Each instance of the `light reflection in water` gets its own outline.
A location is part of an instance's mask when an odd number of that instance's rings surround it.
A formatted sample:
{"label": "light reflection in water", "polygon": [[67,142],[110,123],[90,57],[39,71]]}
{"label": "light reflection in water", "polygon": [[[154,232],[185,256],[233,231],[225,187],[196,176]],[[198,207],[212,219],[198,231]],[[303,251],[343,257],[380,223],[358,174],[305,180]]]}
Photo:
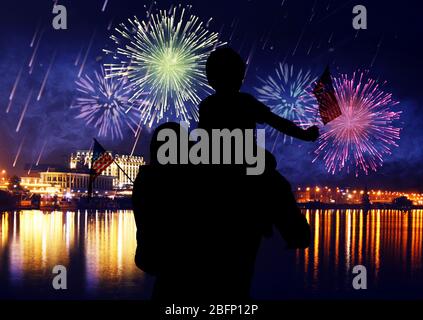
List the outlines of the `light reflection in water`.
{"label": "light reflection in water", "polygon": [[88,229],[86,241],[86,265],[88,285],[89,289],[98,287],[100,285],[111,285],[111,282],[116,284],[126,275],[139,275],[138,270],[134,263],[134,258],[136,246],[136,229],[132,213],[112,212],[101,213],[97,212],[94,216],[88,216]]}
{"label": "light reflection in water", "polygon": [[[0,279],[0,282],[6,282],[13,289],[30,283],[30,287],[38,287],[51,290],[52,270],[55,265],[63,265],[67,267],[69,278],[77,282],[72,282],[71,287],[82,288],[82,295],[90,295],[95,296],[98,291],[106,292],[108,296],[113,296],[118,290],[121,285],[132,288],[134,292],[142,291],[140,281],[143,277],[143,273],[137,269],[134,263],[134,257],[136,246],[136,228],[132,211],[104,212],[89,213],[81,212],[51,212],[47,213],[35,210],[1,214],[0,247],[0,273],[4,278],[7,274],[8,280]],[[138,294],[133,298],[139,298]]]}
{"label": "light reflection in water", "polygon": [[[367,267],[368,278],[372,285],[376,286],[384,276],[385,286],[389,287],[389,282],[403,284],[405,288],[411,283],[422,288],[423,258],[422,244],[423,238],[423,210],[414,210],[407,212],[396,210],[373,210],[366,212],[362,210],[345,210],[309,211],[305,212],[313,233],[313,242],[310,248],[305,250],[298,250],[296,255],[298,270],[304,270],[304,276],[312,280],[305,286],[314,290],[342,290],[342,282],[345,288],[351,288],[352,270],[355,265],[361,264]],[[314,258],[309,260],[309,254]],[[327,283],[333,283],[333,287]]]}
{"label": "light reflection in water", "polygon": [[[55,265],[59,264],[67,266],[72,288],[77,288],[72,297],[147,298],[151,291],[143,273],[134,265],[134,255],[136,247],[136,229],[132,211],[83,212],[59,212],[23,211],[0,213],[0,295],[9,296],[5,290],[20,292],[17,296],[21,297],[21,291],[30,288],[42,296],[58,296],[51,287],[52,270]],[[379,288],[386,291],[400,287],[408,288],[414,286],[420,293],[423,286],[423,210],[414,210],[410,212],[403,212],[396,210],[373,210],[366,212],[359,210],[307,210],[305,214],[313,233],[311,247],[305,250],[298,250],[293,257],[295,270],[299,275],[305,290],[320,292],[344,292],[352,289],[351,282],[352,267],[357,264],[365,264],[368,274],[369,288]]]}

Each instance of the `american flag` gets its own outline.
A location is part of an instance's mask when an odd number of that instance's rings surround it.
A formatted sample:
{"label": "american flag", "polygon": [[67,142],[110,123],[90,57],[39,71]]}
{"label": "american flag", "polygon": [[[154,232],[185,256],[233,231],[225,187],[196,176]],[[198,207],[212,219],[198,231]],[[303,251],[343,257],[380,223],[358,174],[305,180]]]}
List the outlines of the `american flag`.
{"label": "american flag", "polygon": [[94,138],[93,156],[92,154],[91,168],[89,184],[88,189],[88,196],[91,197],[92,193],[93,185],[95,178],[101,174],[114,160],[111,154],[106,151],[98,141]]}
{"label": "american flag", "polygon": [[102,147],[98,141],[94,139],[94,143],[92,160],[91,164],[92,174],[96,177],[102,173],[109,165],[113,163],[113,157]]}
{"label": "american flag", "polygon": [[318,81],[314,89],[313,88],[313,93],[316,97],[319,107],[319,112],[321,116],[324,125],[333,120],[342,114],[341,110],[338,103],[335,95],[335,91],[332,82],[329,67],[326,67],[324,72]]}

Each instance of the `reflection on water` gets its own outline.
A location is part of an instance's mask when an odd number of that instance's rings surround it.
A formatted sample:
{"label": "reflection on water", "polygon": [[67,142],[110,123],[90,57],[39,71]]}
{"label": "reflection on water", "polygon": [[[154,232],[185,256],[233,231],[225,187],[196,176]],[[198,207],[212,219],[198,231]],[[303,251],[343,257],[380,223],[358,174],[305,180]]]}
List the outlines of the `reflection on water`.
{"label": "reflection on water", "polygon": [[[136,229],[132,211],[104,212],[89,213],[83,212],[60,212],[23,211],[0,213],[0,297],[79,298],[126,298],[143,299],[149,297],[152,281],[134,266],[134,258],[136,244],[135,233]],[[318,296],[348,296],[352,291],[352,268],[360,264],[367,267],[368,291],[372,297],[396,297],[400,296],[423,297],[423,209],[404,212],[393,210],[373,210],[366,213],[361,210],[318,210],[305,212],[313,231],[312,246],[308,249],[294,252],[291,260],[285,260],[279,265],[277,259],[266,253],[259,256],[266,264],[276,266],[275,274],[285,275],[280,269],[283,264],[292,266],[295,276],[291,278],[299,283],[282,282],[280,287],[286,287],[290,294],[300,287],[301,296],[313,293]],[[53,266],[61,264],[68,268],[68,290],[59,292],[51,287]],[[260,273],[259,267],[256,276],[258,283],[268,282],[279,287],[275,279],[269,280],[270,274]],[[278,297],[277,291],[267,290],[269,298]],[[274,252],[281,249],[273,245],[270,249]]]}
{"label": "reflection on water", "polygon": [[32,296],[39,293],[55,296],[59,293],[52,289],[51,282],[54,276],[51,271],[55,265],[63,265],[67,267],[69,288],[69,297],[81,296],[128,297],[126,293],[136,293],[135,298],[142,298],[144,274],[138,270],[134,263],[134,257],[136,245],[136,229],[132,211],[86,213],[82,212],[57,212],[45,213],[36,210],[1,214],[0,273],[0,295],[5,296],[4,287],[9,288],[11,292],[25,290],[24,295]]}
{"label": "reflection on water", "polygon": [[415,210],[408,212],[396,210],[372,210],[368,212],[361,210],[320,210],[312,211],[306,210],[306,216],[313,230],[313,242],[310,248],[297,251],[295,259],[298,268],[304,271],[305,279],[304,284],[306,289],[318,292],[354,291],[351,284],[354,276],[352,270],[355,265],[365,265],[367,273],[369,291],[381,296],[397,297],[401,295],[413,296],[416,292],[419,297],[423,297],[423,253],[422,249],[423,231],[423,210]]}

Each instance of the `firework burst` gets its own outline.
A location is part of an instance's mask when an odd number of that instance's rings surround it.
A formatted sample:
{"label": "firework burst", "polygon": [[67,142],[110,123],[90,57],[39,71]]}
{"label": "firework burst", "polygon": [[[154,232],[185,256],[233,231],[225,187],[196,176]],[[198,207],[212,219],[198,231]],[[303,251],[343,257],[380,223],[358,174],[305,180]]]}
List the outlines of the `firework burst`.
{"label": "firework burst", "polygon": [[[308,127],[315,121],[317,109],[316,101],[310,90],[311,86],[318,79],[312,75],[310,70],[306,71],[300,70],[296,71],[293,65],[284,64],[280,63],[276,69],[274,75],[271,75],[264,79],[259,77],[261,83],[260,87],[255,88],[258,94],[258,99],[271,108],[273,112],[282,117],[290,120],[302,127]],[[274,128],[269,128],[271,136],[278,132]],[[284,142],[288,139],[284,134]]]}
{"label": "firework burst", "polygon": [[400,111],[392,111],[399,102],[392,100],[392,94],[384,92],[376,81],[367,77],[367,72],[356,72],[352,76],[342,75],[338,78],[334,78],[334,86],[338,102],[342,111],[342,115],[327,124],[319,141],[319,145],[315,152],[316,156],[314,161],[319,158],[323,159],[327,170],[333,174],[342,170],[355,171],[356,177],[361,171],[367,174],[371,170],[376,171],[383,163],[383,156],[391,153],[392,147],[396,147],[400,136],[400,129],[396,125],[400,117]]}
{"label": "firework burst", "polygon": [[127,24],[122,24],[114,30],[118,33],[110,38],[118,45],[116,51],[103,50],[108,54],[112,54],[120,63],[105,64],[108,73],[106,77],[127,77],[136,89],[129,100],[138,99],[143,93],[148,92],[148,102],[142,110],[143,123],[150,126],[164,118],[172,115],[181,120],[186,121],[193,119],[198,120],[197,106],[202,96],[210,92],[205,73],[205,65],[207,57],[216,46],[220,45],[217,33],[210,32],[199,18],[187,13],[189,7],[178,6],[169,11],[160,11],[156,14],[151,14],[148,21],[141,21],[137,18],[129,19]]}
{"label": "firework burst", "polygon": [[141,118],[141,115],[138,109],[138,105],[144,104],[141,101],[129,102],[132,91],[125,78],[117,79],[106,79],[104,70],[102,67],[100,72],[94,71],[94,78],[87,75],[83,76],[76,81],[77,90],[80,94],[75,103],[71,108],[78,109],[79,113],[76,117],[78,119],[84,119],[88,125],[92,125],[98,129],[99,136],[111,136],[112,139],[117,138],[123,139],[123,131],[125,127],[129,127],[134,133]]}

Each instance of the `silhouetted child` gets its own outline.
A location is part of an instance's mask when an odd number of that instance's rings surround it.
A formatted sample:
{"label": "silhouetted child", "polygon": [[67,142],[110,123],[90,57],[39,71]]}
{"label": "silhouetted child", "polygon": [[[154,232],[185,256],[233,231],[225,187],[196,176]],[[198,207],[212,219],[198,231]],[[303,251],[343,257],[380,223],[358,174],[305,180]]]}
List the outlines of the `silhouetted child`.
{"label": "silhouetted child", "polygon": [[207,130],[228,128],[230,130],[238,128],[242,130],[249,129],[255,129],[257,122],[261,124],[265,123],[285,134],[306,141],[314,141],[319,137],[319,132],[317,126],[313,126],[305,130],[299,127],[294,123],[271,112],[269,107],[266,106],[251,95],[240,91],[245,76],[246,66],[243,60],[235,51],[230,48],[219,48],[212,52],[206,63],[206,71],[208,80],[211,87],[215,89],[215,93],[211,95],[201,102],[199,109],[199,127]]}
{"label": "silhouetted child", "polygon": [[[305,130],[299,127],[294,123],[271,112],[270,108],[265,105],[249,94],[240,91],[244,78],[246,69],[244,61],[233,49],[226,47],[216,49],[207,60],[206,67],[207,78],[211,87],[215,89],[215,93],[211,95],[201,102],[199,109],[199,127],[210,131],[214,129],[256,129],[257,123],[270,125],[282,133],[306,141],[315,141],[320,134],[316,125]],[[266,168],[263,176],[258,179],[250,179],[251,183],[244,187],[258,190],[256,194],[258,201],[251,206],[267,210],[272,224],[276,226],[290,247],[297,248],[304,248],[309,245],[310,237],[310,232],[308,224],[298,208],[289,183],[276,169],[276,161],[271,153],[266,150]],[[284,215],[280,215],[278,210],[272,209],[280,206],[285,209]],[[244,201],[254,201],[249,198]]]}

